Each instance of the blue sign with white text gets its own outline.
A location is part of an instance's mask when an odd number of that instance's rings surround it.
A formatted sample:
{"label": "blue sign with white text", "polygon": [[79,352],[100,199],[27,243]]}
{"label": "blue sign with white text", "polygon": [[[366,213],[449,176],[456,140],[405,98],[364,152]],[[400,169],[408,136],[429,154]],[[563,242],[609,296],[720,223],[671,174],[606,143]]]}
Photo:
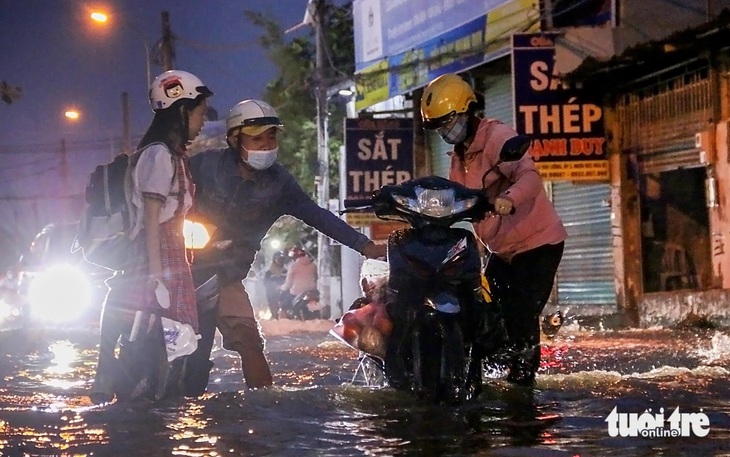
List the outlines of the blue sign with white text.
{"label": "blue sign with white text", "polygon": [[603,120],[603,111],[598,95],[585,90],[578,84],[569,84],[555,74],[555,40],[561,34],[552,32],[513,34],[512,39],[515,128],[518,132],[529,136],[533,139],[529,151],[544,178],[554,180],[603,180],[608,178],[607,148]]}
{"label": "blue sign with white text", "polygon": [[345,145],[346,149],[346,199],[362,200],[370,198],[374,191],[385,185],[399,184],[412,178],[414,173],[413,132],[413,120],[404,118],[373,119],[369,118],[346,119]]}

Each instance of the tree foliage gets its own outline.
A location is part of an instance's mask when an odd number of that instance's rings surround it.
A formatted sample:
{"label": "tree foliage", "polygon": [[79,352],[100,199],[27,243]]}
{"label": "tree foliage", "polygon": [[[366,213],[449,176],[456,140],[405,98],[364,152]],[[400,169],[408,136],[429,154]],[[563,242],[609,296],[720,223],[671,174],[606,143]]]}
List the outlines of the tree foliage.
{"label": "tree foliage", "polygon": [[[316,96],[318,87],[324,89],[351,78],[354,71],[354,46],[351,3],[341,6],[334,5],[330,0],[321,0],[323,23],[324,66],[320,78],[316,65],[316,42],[314,25],[308,25],[305,35],[292,38],[287,35],[279,23],[269,15],[258,12],[246,11],[247,18],[262,31],[259,41],[278,70],[278,76],[268,84],[263,98],[277,110],[286,130],[279,138],[279,160],[295,177],[305,191],[314,197],[315,179],[318,173]],[[339,189],[339,152],[343,141],[344,105],[334,97],[327,107],[329,114],[329,146],[330,152],[329,171],[330,195],[336,197]],[[297,227],[285,217],[272,228],[279,238],[284,239],[291,245],[292,233]],[[301,238],[316,239],[312,228],[301,226]]]}
{"label": "tree foliage", "polygon": [[[351,5],[338,6],[327,0],[322,1],[325,60],[321,81],[316,71],[315,26],[309,26],[306,35],[290,39],[272,16],[247,10],[246,15],[251,22],[262,29],[260,41],[271,61],[278,67],[279,75],[267,85],[264,99],[275,107],[287,130],[280,138],[280,160],[295,176],[300,184],[312,196],[314,192],[314,180],[318,172],[317,149],[317,132],[316,91],[319,83],[324,90],[337,83],[351,78],[354,68],[354,47]],[[339,184],[339,149],[342,144],[344,107],[331,102],[328,107],[330,115],[330,195],[336,195]]]}

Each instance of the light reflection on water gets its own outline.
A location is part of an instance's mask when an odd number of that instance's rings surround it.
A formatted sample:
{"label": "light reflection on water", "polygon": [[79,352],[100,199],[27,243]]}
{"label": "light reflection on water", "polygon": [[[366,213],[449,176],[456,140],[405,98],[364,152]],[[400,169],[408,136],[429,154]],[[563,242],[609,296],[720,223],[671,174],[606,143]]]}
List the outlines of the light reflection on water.
{"label": "light reflection on water", "polygon": [[[491,380],[479,400],[458,408],[417,405],[409,396],[387,389],[350,382],[357,366],[357,354],[322,335],[283,336],[270,339],[268,347],[278,388],[244,392],[238,358],[228,352],[217,351],[211,393],[196,399],[174,400],[159,404],[91,406],[85,396],[93,372],[95,356],[94,340],[76,342],[73,338],[47,342],[32,351],[7,354],[0,361],[0,455],[58,455],[211,456],[234,455],[318,456],[381,455],[569,456],[638,455],[723,455],[721,450],[730,439],[730,383],[728,379],[730,340],[723,332],[698,333],[657,330],[602,333],[568,332],[547,344],[536,392],[512,388],[501,379]],[[604,419],[616,405],[623,410],[638,413],[649,407],[681,408],[692,412],[702,408],[710,415],[711,433],[706,439],[660,440],[609,438]]]}

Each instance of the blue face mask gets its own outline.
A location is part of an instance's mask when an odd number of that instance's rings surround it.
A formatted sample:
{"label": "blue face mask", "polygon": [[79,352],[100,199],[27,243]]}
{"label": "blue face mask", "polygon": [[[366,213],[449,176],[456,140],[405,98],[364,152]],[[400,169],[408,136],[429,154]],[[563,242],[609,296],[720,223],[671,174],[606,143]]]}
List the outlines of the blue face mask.
{"label": "blue face mask", "polygon": [[436,129],[438,133],[445,142],[454,145],[461,143],[466,139],[468,131],[468,116],[463,113],[458,115],[450,125],[442,128]]}

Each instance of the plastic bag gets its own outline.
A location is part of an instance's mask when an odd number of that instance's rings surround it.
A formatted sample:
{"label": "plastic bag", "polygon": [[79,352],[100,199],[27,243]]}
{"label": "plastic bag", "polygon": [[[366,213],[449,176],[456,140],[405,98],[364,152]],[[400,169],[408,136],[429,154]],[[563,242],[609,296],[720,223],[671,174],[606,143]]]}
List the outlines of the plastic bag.
{"label": "plastic bag", "polygon": [[[366,282],[371,285],[378,284],[387,279],[389,275],[389,266],[388,262],[374,259],[366,259],[363,264],[360,271],[360,280],[362,285]],[[367,294],[368,290],[363,290],[363,293]]]}
{"label": "plastic bag", "polygon": [[346,312],[329,333],[353,348],[384,360],[389,336],[392,330],[392,323],[387,313],[385,302],[389,265],[386,261],[368,259],[363,262],[360,273],[360,281],[364,297],[357,300],[353,306],[359,306]]}
{"label": "plastic bag", "polygon": [[384,359],[386,350],[388,338],[392,330],[392,324],[387,314],[385,305],[380,302],[373,302],[354,310],[348,311],[330,331],[330,333],[351,347],[366,353]]}
{"label": "plastic bag", "polygon": [[198,341],[202,336],[196,335],[192,327],[188,324],[183,324],[174,320],[163,317],[161,319],[163,328],[165,341],[166,344],[168,363],[180,357],[192,354],[197,349]]}
{"label": "plastic bag", "polygon": [[170,306],[170,296],[169,292],[167,288],[158,278],[156,287],[155,292],[156,299],[159,305],[164,309],[168,309]]}

